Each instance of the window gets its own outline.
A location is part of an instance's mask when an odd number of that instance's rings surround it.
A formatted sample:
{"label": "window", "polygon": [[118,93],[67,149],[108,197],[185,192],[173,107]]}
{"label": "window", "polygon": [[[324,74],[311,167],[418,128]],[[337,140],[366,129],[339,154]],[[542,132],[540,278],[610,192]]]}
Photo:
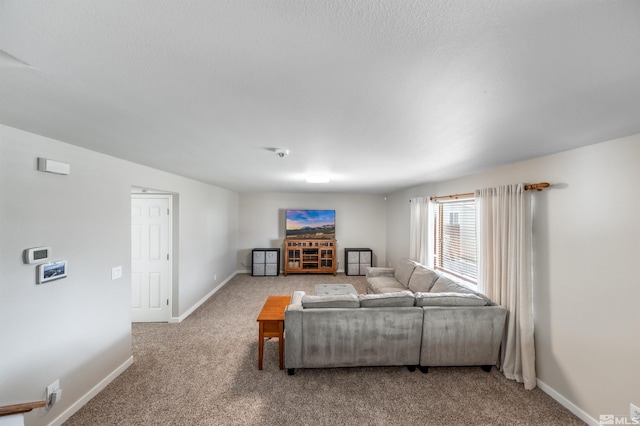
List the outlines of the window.
{"label": "window", "polygon": [[460,200],[446,201],[436,201],[433,211],[434,239],[434,269],[454,276],[467,282],[475,285],[477,281],[476,221],[475,216],[475,207],[474,198]]}

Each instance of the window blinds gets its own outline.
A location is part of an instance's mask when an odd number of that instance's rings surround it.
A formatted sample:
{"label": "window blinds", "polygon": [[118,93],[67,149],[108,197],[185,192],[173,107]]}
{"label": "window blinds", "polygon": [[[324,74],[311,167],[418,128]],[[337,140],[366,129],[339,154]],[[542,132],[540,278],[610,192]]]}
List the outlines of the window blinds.
{"label": "window blinds", "polygon": [[476,220],[475,215],[475,203],[473,198],[459,200],[437,201],[434,210],[434,268],[474,284],[477,282]]}

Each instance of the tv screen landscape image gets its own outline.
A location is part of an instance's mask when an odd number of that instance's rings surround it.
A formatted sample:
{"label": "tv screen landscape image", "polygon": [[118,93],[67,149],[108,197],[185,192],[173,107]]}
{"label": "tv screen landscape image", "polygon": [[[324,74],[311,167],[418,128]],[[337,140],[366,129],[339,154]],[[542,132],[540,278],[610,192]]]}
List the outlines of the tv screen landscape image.
{"label": "tv screen landscape image", "polygon": [[287,239],[335,239],[335,210],[286,210],[286,223],[285,230]]}

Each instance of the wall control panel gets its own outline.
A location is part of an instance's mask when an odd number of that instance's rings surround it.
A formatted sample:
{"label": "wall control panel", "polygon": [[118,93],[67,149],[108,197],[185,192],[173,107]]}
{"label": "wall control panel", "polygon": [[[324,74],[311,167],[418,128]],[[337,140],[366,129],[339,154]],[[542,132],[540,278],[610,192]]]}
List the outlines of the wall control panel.
{"label": "wall control panel", "polygon": [[37,284],[42,284],[51,281],[68,277],[67,276],[67,261],[58,261],[37,265]]}
{"label": "wall control panel", "polygon": [[31,248],[24,250],[23,255],[23,260],[25,264],[41,263],[48,261],[51,257],[51,247],[34,247],[36,248]]}

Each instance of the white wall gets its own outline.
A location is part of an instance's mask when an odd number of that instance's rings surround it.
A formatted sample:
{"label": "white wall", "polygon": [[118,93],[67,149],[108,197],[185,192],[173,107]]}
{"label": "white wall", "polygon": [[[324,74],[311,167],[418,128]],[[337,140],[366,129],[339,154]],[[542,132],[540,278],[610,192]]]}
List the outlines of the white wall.
{"label": "white wall", "polygon": [[336,210],[336,238],[338,245],[338,268],[341,272],[344,268],[344,248],[355,247],[365,247],[373,249],[374,265],[383,265],[386,260],[386,202],[384,196],[374,195],[340,194],[312,194],[270,193],[264,194],[246,193],[239,195],[239,229],[237,266],[239,270],[250,270],[251,260],[251,249],[263,247],[282,248],[285,235],[285,210],[290,209],[321,209]]}
{"label": "white wall", "polygon": [[388,217],[387,232],[387,266],[395,266],[395,262],[401,259],[410,257],[410,243],[409,239],[410,231],[410,199],[415,197],[429,196],[435,194],[435,184],[431,184],[427,183],[422,185],[395,192],[387,196],[387,213]]}
{"label": "white wall", "polygon": [[[184,313],[235,271],[237,219],[237,194],[228,191],[5,126],[0,125],[0,264],[2,275],[0,282],[0,405],[43,399],[45,387],[59,378],[64,398],[46,415],[42,409],[25,415],[26,425],[45,425],[66,414],[96,385],[131,362],[130,288],[131,244],[130,193],[133,185],[165,190],[178,194],[180,210],[176,213],[179,227],[177,280],[174,298],[179,298],[178,314]],[[52,246],[54,259],[66,259],[69,263],[69,278],[35,286],[35,266],[22,264],[23,249],[43,245]],[[67,176],[38,172],[35,165],[38,156],[71,164],[71,174]],[[111,267],[123,265],[123,279],[111,281]],[[213,274],[219,275],[214,283]]]}
{"label": "white wall", "polygon": [[[640,182],[640,134],[519,163],[458,179],[403,191],[402,197],[390,196],[394,203],[405,203],[406,193],[426,192],[418,195],[442,195],[472,191],[479,188],[519,182],[534,183],[544,181],[552,183],[554,187],[534,195],[535,332],[538,376],[542,388],[571,407],[589,421],[598,421],[600,414],[629,415],[629,403],[640,404],[640,317],[638,307],[640,296],[640,281],[635,266],[640,259],[640,223],[637,217],[640,206],[637,187]],[[407,255],[395,246],[388,246],[387,256],[392,261]],[[393,206],[395,210],[405,209],[403,205]],[[407,232],[405,240],[407,247],[409,237]]]}
{"label": "white wall", "polygon": [[[179,192],[180,204],[179,265],[179,315],[183,315],[224,281],[235,273],[235,263],[237,247],[237,194],[229,191],[194,181],[184,179],[180,187],[171,186],[172,191]],[[170,183],[165,183],[165,188]]]}

